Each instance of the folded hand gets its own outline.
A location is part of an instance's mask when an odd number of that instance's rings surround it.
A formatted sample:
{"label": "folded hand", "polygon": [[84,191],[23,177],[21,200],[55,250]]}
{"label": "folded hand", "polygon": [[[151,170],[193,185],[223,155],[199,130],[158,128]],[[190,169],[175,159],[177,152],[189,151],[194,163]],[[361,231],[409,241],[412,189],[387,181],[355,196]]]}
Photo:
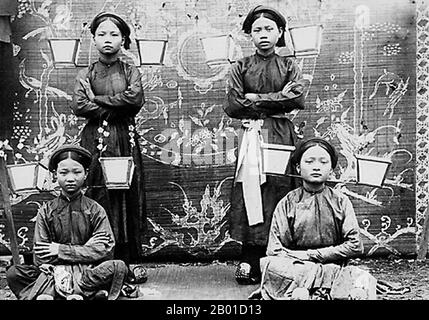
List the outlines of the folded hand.
{"label": "folded hand", "polygon": [[245,98],[253,102],[257,100],[258,99],[258,95],[254,93],[246,93],[245,96]]}
{"label": "folded hand", "polygon": [[59,248],[59,244],[54,242],[36,242],[34,248],[35,254],[39,256],[40,256],[40,258],[54,257],[58,256]]}

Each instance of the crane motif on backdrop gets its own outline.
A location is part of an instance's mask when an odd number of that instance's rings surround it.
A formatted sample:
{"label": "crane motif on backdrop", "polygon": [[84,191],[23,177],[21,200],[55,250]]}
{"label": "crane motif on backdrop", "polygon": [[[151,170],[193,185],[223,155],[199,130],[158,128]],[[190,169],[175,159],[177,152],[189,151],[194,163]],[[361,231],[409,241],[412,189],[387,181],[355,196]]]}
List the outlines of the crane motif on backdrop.
{"label": "crane motif on backdrop", "polygon": [[389,99],[387,106],[384,111],[383,116],[389,115],[389,119],[392,118],[395,106],[398,104],[402,97],[407,91],[409,76],[406,81],[405,81],[396,74],[388,71],[384,69],[382,74],[377,80],[375,84],[374,89],[372,93],[369,97],[369,99],[373,99],[377,93],[379,89],[379,87],[384,85],[386,90],[385,94]]}
{"label": "crane motif on backdrop", "polygon": [[[27,91],[25,95],[26,99],[33,90],[36,95],[36,100],[37,102],[40,96],[40,91],[42,87],[42,82],[36,78],[26,75],[26,71],[25,64],[26,59],[24,58],[19,65],[19,82]],[[72,101],[72,97],[64,91],[54,87],[50,86],[46,86],[46,93],[51,96],[62,98],[64,98],[69,101]]]}
{"label": "crane motif on backdrop", "polygon": [[65,143],[66,139],[65,133],[65,129],[67,122],[67,116],[64,114],[60,114],[57,112],[52,104],[54,115],[50,117],[50,127],[46,127],[47,134],[41,137],[42,138],[36,142],[35,147],[29,148],[30,152],[38,154],[42,154],[45,160],[46,160],[53,150],[57,149],[60,146]]}
{"label": "crane motif on backdrop", "polygon": [[53,64],[49,57],[41,51],[42,57],[46,61],[40,80],[25,74],[25,59],[19,64],[19,80],[22,86],[28,90],[25,96],[27,97],[33,91],[35,92],[36,96],[34,103],[38,103],[39,111],[39,127],[40,131],[38,135],[35,139],[35,147],[30,148],[29,151],[38,154],[42,154],[45,159],[50,153],[50,151],[58,147],[65,142],[65,125],[67,121],[66,116],[62,114],[57,113],[51,101],[51,105],[54,115],[48,118],[48,111],[49,107],[48,100],[48,96],[64,97],[71,102],[72,97],[63,91],[48,85],[49,81],[49,75],[53,68]]}

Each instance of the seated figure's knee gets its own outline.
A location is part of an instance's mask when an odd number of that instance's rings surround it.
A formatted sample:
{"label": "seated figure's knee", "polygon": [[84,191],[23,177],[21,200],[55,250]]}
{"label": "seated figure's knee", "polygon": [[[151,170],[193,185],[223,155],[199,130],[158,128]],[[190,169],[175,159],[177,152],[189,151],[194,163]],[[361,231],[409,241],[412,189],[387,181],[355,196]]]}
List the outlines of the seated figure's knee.
{"label": "seated figure's knee", "polygon": [[122,260],[113,260],[115,264],[119,271],[120,270],[126,272],[128,271],[128,267],[124,261]]}
{"label": "seated figure's knee", "polygon": [[21,290],[36,280],[40,272],[38,268],[34,266],[20,265],[11,265],[6,272],[6,280],[11,291],[17,296],[18,296]]}
{"label": "seated figure's knee", "polygon": [[6,279],[8,284],[12,283],[16,281],[18,277],[16,268],[13,264],[11,267],[10,266],[6,272]]}
{"label": "seated figure's knee", "polygon": [[101,271],[101,270],[107,274],[113,274],[114,270],[122,272],[121,271],[126,273],[128,270],[128,268],[124,261],[120,260],[107,260],[98,265],[95,269],[99,271]]}

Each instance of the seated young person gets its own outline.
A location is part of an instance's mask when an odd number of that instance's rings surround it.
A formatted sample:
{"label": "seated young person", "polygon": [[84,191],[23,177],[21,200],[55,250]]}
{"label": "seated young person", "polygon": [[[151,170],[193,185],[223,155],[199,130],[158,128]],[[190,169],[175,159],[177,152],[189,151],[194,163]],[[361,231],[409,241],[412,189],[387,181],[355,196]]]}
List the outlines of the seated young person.
{"label": "seated young person", "polygon": [[118,298],[128,274],[128,268],[122,260],[112,260],[112,255],[115,244],[113,233],[104,209],[98,203],[83,195],[82,189],[92,157],[89,151],[79,146],[73,145],[64,145],[53,152],[49,162],[49,170],[54,173],[61,189],[61,194],[56,198],[44,204],[37,214],[34,236],[34,265],[14,265],[9,268],[6,275],[9,286],[18,299],[26,300],[39,299],[105,299],[113,300]]}
{"label": "seated young person", "polygon": [[261,267],[263,274],[260,289],[253,293],[250,298],[275,299],[374,299],[376,280],[369,273],[356,267],[346,265],[348,259],[360,256],[363,252],[363,245],[357,220],[352,204],[348,197],[339,191],[325,184],[336,166],[338,158],[335,148],[328,142],[320,138],[312,138],[301,143],[292,156],[291,162],[296,168],[302,179],[302,186],[288,193],[278,204],[274,212],[267,249],[267,257],[261,258]]}

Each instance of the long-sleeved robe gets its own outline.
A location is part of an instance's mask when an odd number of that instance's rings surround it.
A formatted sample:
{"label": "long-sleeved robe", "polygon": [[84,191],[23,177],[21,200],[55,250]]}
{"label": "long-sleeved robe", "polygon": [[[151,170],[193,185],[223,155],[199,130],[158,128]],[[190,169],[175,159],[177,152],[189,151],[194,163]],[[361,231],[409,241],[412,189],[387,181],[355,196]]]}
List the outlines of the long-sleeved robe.
{"label": "long-sleeved robe", "polygon": [[283,249],[302,250],[311,249],[312,259],[320,263],[341,262],[362,253],[363,248],[358,224],[352,204],[348,197],[340,192],[326,186],[320,193],[312,194],[308,192],[302,187],[294,190],[279,202],[273,217],[267,250],[267,255],[274,255],[278,256],[287,255]]}
{"label": "long-sleeved robe", "polygon": [[[265,143],[289,145],[295,145],[297,139],[293,124],[287,117],[287,113],[297,109],[304,109],[304,85],[299,85],[285,94],[281,92],[288,82],[300,83],[302,77],[300,69],[294,58],[280,56],[274,53],[266,57],[256,54],[238,60],[232,67],[230,72],[227,98],[224,104],[224,110],[231,118],[242,119],[263,120],[261,131]],[[266,182],[259,187],[262,197],[263,222],[250,227],[243,195],[242,183],[235,179],[231,194],[231,207],[228,213],[229,228],[232,238],[250,245],[266,246],[273,211],[279,200],[283,198],[289,191],[294,189],[297,185],[293,178],[282,176],[266,176]],[[251,101],[245,98],[245,93],[257,93],[257,101]],[[288,166],[287,173],[295,173],[293,169]],[[242,136],[239,137],[239,151],[242,143]]]}
{"label": "long-sleeved robe", "polygon": [[[48,264],[56,266],[60,265],[73,276],[73,293],[89,296],[99,289],[109,289],[111,299],[117,299],[128,269],[123,261],[111,260],[115,244],[113,232],[104,209],[96,202],[80,193],[70,199],[62,195],[44,204],[37,214],[33,243],[42,242],[49,243],[54,242],[59,244],[58,256],[44,257],[34,252],[34,266],[18,265],[8,271],[8,280],[10,288],[21,299],[33,299],[41,293],[47,293],[55,295],[53,277],[40,272],[39,267],[43,264]],[[107,245],[100,243],[96,244],[92,243],[87,244],[88,240],[96,234],[102,232],[106,234],[111,238]]]}
{"label": "long-sleeved robe", "polygon": [[[89,265],[111,258],[115,242],[113,237],[113,233],[106,214],[103,208],[96,202],[78,192],[74,197],[70,199],[61,194],[60,196],[50,201],[43,205],[36,218],[34,238],[34,243],[39,242],[55,242],[60,244],[59,247],[58,257],[42,258],[34,252],[34,262],[37,267],[44,263],[53,264],[70,264],[71,269],[78,271],[80,269],[85,268]],[[93,245],[88,246],[84,244],[95,234],[95,233],[104,232],[112,239],[107,247],[101,244]]]}
{"label": "long-sleeved robe", "polygon": [[[91,64],[89,68],[83,69],[77,75],[74,92],[74,101],[72,107],[74,114],[88,120],[81,134],[81,145],[90,151],[94,155],[86,182],[88,187],[86,195],[101,204],[107,212],[116,240],[116,248],[115,257],[122,259],[128,263],[139,260],[142,256],[141,239],[147,228],[146,219],[145,194],[142,156],[136,130],[132,130],[134,137],[130,136],[130,126],[135,126],[135,117],[144,103],[144,95],[141,83],[141,76],[139,71],[136,67],[118,60],[108,66],[100,61]],[[100,152],[98,148],[100,135],[106,148],[101,155],[106,157],[123,156],[133,156],[135,167],[131,185],[129,190],[110,190],[106,188],[101,166],[99,162]],[[89,100],[80,81],[89,79],[95,98],[93,102]],[[98,131],[102,126],[109,136],[104,136]],[[131,145],[130,140],[134,140],[134,146]],[[108,124],[103,126],[104,120]]]}
{"label": "long-sleeved robe", "polygon": [[[261,288],[263,297],[267,299],[289,299],[295,287],[303,287],[308,289],[323,288],[330,289],[341,272],[348,259],[359,256],[363,253],[363,243],[360,237],[359,227],[352,204],[348,197],[339,191],[326,186],[322,191],[314,194],[308,192],[302,187],[293,190],[279,202],[273,215],[267,250],[267,257],[261,258],[261,267],[264,271]],[[291,256],[294,250],[306,250],[311,260],[300,260]]]}

